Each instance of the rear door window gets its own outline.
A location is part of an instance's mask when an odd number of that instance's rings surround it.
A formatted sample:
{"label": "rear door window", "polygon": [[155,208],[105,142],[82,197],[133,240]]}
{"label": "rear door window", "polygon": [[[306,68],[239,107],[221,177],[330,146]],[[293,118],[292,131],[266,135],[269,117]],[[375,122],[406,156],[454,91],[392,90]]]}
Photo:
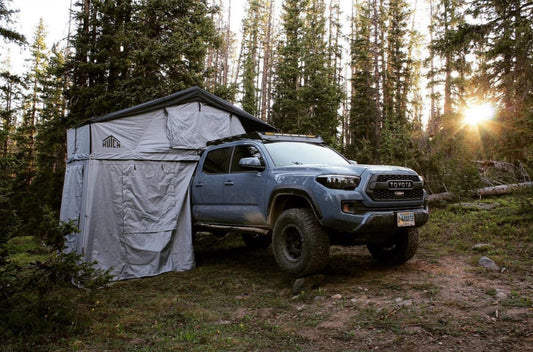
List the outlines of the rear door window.
{"label": "rear door window", "polygon": [[228,173],[229,169],[229,165],[231,154],[231,147],[227,147],[209,151],[204,162],[203,166],[202,171],[207,174],[219,174]]}

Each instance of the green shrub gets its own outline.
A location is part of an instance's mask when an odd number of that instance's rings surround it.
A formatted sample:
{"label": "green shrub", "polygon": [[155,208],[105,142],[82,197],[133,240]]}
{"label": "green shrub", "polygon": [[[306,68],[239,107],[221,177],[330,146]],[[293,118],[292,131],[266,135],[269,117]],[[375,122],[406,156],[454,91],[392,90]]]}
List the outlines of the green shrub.
{"label": "green shrub", "polygon": [[0,268],[0,317],[0,334],[6,336],[31,336],[36,339],[40,334],[51,333],[68,333],[83,327],[83,319],[74,295],[65,293],[73,289],[73,283],[82,287],[89,292],[109,282],[111,276],[106,272],[94,268],[94,263],[84,263],[80,261],[80,256],[74,253],[64,253],[64,236],[78,230],[72,223],[59,222],[53,212],[45,209],[43,220],[38,230],[39,245],[39,251],[44,252],[44,260],[36,261],[26,265],[11,262],[8,257]]}

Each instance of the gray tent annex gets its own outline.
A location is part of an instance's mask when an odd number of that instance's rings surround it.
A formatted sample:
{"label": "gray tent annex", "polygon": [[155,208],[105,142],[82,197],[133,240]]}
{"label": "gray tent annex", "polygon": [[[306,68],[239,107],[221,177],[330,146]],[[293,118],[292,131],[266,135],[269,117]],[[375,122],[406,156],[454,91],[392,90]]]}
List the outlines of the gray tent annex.
{"label": "gray tent annex", "polygon": [[162,98],[92,119],[81,125],[67,131],[67,165],[65,175],[60,219],[64,221],[75,220],[81,232],[67,236],[66,251],[81,253],[85,262],[97,261],[100,268],[109,269],[117,280],[156,275],[164,272],[188,270],[194,268],[189,189],[190,180],[199,157],[199,150],[205,147],[207,141],[253,131],[274,131],[274,128],[231,104],[197,87],[193,87]]}

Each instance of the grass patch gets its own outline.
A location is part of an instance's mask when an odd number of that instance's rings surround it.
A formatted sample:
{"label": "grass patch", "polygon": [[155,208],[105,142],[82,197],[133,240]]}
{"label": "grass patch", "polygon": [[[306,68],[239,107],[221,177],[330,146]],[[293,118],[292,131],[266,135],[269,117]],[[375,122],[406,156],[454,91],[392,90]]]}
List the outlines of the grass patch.
{"label": "grass patch", "polygon": [[43,261],[47,259],[48,255],[37,242],[35,238],[31,236],[21,236],[12,238],[6,243],[6,247],[9,257],[10,261],[14,264],[20,266],[25,266],[31,263],[39,261]]}
{"label": "grass patch", "polygon": [[[432,252],[438,252],[440,256],[444,255],[459,254],[471,256],[474,263],[483,255],[488,255],[502,267],[523,273],[528,272],[533,265],[533,211],[524,211],[524,198],[533,200],[533,197],[519,197],[508,197],[483,200],[484,203],[495,203],[499,206],[489,210],[479,210],[464,208],[459,205],[451,205],[431,210],[431,221],[425,226],[421,228],[421,233]],[[474,246],[481,243],[488,244],[487,249],[482,252],[475,253]]]}

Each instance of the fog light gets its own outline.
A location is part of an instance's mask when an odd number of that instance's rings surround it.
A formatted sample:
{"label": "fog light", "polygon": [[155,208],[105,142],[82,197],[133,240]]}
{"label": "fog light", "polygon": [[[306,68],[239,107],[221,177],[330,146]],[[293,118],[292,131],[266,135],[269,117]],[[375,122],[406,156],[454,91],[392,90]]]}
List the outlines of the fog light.
{"label": "fog light", "polygon": [[341,206],[342,212],[346,213],[355,214],[359,208],[358,202],[354,201],[342,201]]}

